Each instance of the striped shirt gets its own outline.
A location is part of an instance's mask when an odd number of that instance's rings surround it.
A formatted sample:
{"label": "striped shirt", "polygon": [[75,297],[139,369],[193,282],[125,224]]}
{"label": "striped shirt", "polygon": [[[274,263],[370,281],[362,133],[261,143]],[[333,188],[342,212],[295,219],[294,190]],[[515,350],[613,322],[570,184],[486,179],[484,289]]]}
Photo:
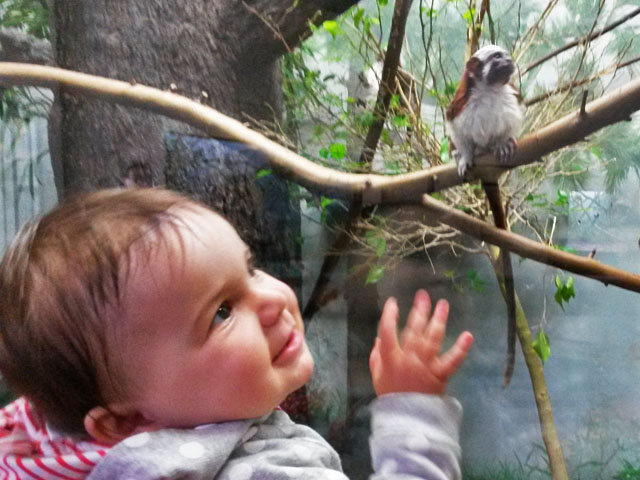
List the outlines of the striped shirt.
{"label": "striped shirt", "polygon": [[24,398],[20,398],[0,410],[0,479],[13,480],[66,480],[77,480],[86,478],[93,468],[106,454],[110,447],[93,441],[79,440],[56,432],[45,424],[44,420]]}

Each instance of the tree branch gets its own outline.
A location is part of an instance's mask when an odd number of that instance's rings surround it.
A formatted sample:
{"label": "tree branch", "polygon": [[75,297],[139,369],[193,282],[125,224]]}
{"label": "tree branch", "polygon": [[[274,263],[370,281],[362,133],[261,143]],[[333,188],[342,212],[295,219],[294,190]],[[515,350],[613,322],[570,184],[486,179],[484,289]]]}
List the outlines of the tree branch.
{"label": "tree branch", "polygon": [[369,165],[373,158],[383,129],[391,99],[392,93],[395,88],[402,47],[405,35],[406,22],[412,0],[398,0],[395,6],[389,41],[389,46],[386,53],[374,111],[374,119],[368,131],[362,153],[359,161]]}
{"label": "tree branch", "polygon": [[531,98],[526,98],[525,105],[528,107],[547,99],[555,95],[566,92],[578,87],[589,83],[603,76],[617,71],[640,61],[640,55],[629,60],[606,68],[592,75],[576,81],[566,83],[546,92]]}
{"label": "tree branch", "polygon": [[[524,311],[517,295],[514,292],[516,315],[516,329],[531,381],[538,413],[542,436],[549,459],[549,466],[551,470],[551,476],[553,480],[563,480],[568,478],[562,449],[555,424],[542,364],[532,345],[531,331]],[[490,248],[489,256],[493,267],[496,273],[501,291],[506,301],[507,293],[504,281],[500,274],[501,267],[498,263],[498,252]]]}
{"label": "tree branch", "polygon": [[640,293],[640,275],[635,274],[603,264],[592,259],[561,251],[505,230],[498,229],[485,222],[474,218],[456,209],[450,207],[436,200],[429,195],[423,195],[423,205],[427,211],[433,215],[435,219],[473,237],[507,250],[524,257],[602,282],[606,285],[612,284],[624,289]]}
{"label": "tree branch", "polygon": [[42,65],[54,65],[51,45],[48,41],[39,39],[23,32],[16,28],[0,28],[0,61],[23,62]]}
{"label": "tree branch", "polygon": [[[640,276],[604,265],[592,260],[556,250],[511,233],[502,232],[487,224],[437,202],[432,197],[420,195],[459,184],[465,181],[458,176],[454,165],[441,166],[420,172],[393,176],[352,174],[336,171],[316,164],[277,144],[229,117],[185,97],[153,88],[51,67],[0,62],[0,83],[11,85],[32,85],[52,88],[63,87],[67,92],[83,94],[127,106],[142,108],[188,123],[216,137],[243,142],[261,152],[270,160],[275,171],[316,192],[347,198],[361,199],[365,204],[414,203],[420,202],[442,222],[525,257],[640,293]],[[640,79],[636,79],[619,89],[588,104],[584,115],[573,113],[523,138],[516,153],[516,162],[511,167],[479,166],[473,172],[491,178],[498,175],[508,168],[533,162],[541,156],[566,146],[607,125],[630,118],[631,113],[640,109]],[[494,161],[488,154],[477,159],[482,165]]]}
{"label": "tree branch", "polygon": [[453,164],[443,165],[416,172],[391,176],[368,174],[356,174],[341,172],[316,164],[257,133],[239,122],[197,102],[182,96],[150,87],[51,67],[0,62],[0,82],[6,84],[30,85],[55,88],[62,85],[65,90],[132,107],[143,108],[192,125],[215,137],[244,142],[267,156],[278,173],[318,193],[345,199],[361,199],[364,204],[419,203],[422,193],[431,193],[465,183],[473,178],[493,179],[509,169],[538,161],[543,156],[581,140],[601,128],[623,120],[629,120],[632,113],[640,109],[640,79],[632,80],[622,87],[587,104],[586,115],[580,115],[577,110],[554,122],[521,138],[513,161],[510,165],[496,166],[494,157],[489,154],[478,157],[470,178],[462,180]]}
{"label": "tree branch", "polygon": [[[359,0],[332,0],[300,1],[296,3],[292,0],[254,0],[245,2],[247,9],[247,14],[254,17],[248,19],[246,34],[241,36],[247,49],[256,50],[256,45],[260,46],[260,51],[276,58],[285,53],[292,47],[298,45],[302,40],[310,35],[309,21],[317,26],[326,20],[332,19],[343,13],[352,6],[357,4]],[[235,3],[228,2],[228,11],[227,15],[237,17],[237,9]]]}
{"label": "tree branch", "polygon": [[631,19],[640,14],[640,7],[600,30],[591,33],[591,34],[569,43],[551,52],[538,60],[531,63],[522,71],[521,75],[524,75],[538,66],[563,52],[581,44],[591,41],[605,34]]}

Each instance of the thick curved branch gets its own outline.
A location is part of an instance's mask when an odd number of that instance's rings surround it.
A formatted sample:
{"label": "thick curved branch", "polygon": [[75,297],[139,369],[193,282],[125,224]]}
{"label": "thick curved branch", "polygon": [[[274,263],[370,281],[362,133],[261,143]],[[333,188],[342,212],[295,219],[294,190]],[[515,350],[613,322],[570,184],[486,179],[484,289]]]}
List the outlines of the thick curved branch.
{"label": "thick curved branch", "polygon": [[16,28],[0,28],[0,61],[21,62],[43,65],[54,65],[51,45],[48,41],[40,39],[25,33]]}
{"label": "thick curved branch", "polygon": [[[144,108],[193,125],[214,136],[244,142],[266,155],[279,173],[316,192],[348,198],[362,199],[366,203],[416,203],[417,199],[444,223],[525,257],[640,293],[640,276],[604,265],[595,261],[553,249],[511,233],[503,232],[487,224],[437,202],[429,196],[422,197],[421,193],[433,191],[462,183],[453,164],[415,173],[393,176],[350,174],[333,170],[313,163],[217,111],[182,96],[145,86],[49,67],[0,62],[0,83],[39,86],[52,88],[63,87],[66,91],[80,93],[127,106]],[[516,153],[516,164],[532,163],[542,155],[566,146],[607,125],[629,118],[632,113],[640,108],[640,78],[587,105],[585,114],[573,113],[523,138]],[[487,178],[501,173],[504,168],[480,166],[473,169]],[[479,157],[478,162],[486,164],[493,160],[489,155]]]}
{"label": "thick curved branch", "polygon": [[[184,122],[199,128],[213,136],[246,143],[267,156],[277,172],[318,193],[346,199],[360,199],[365,204],[419,203],[422,195],[465,183],[469,180],[460,178],[453,163],[415,172],[391,176],[368,174],[356,174],[341,172],[316,164],[257,133],[237,121],[186,97],[149,87],[51,67],[5,62],[0,62],[0,82],[9,85],[30,85],[54,88],[63,86],[65,90],[128,106],[146,109]],[[585,114],[572,113],[520,139],[514,160],[510,166],[494,166],[495,161],[492,155],[483,155],[475,159],[478,165],[472,171],[473,177],[490,179],[495,178],[508,169],[535,162],[545,155],[583,139],[599,129],[622,120],[629,120],[632,113],[640,109],[640,79],[634,79],[624,86],[587,104]]]}
{"label": "thick curved branch", "polygon": [[474,218],[456,209],[450,207],[436,200],[429,195],[423,195],[423,207],[439,221],[459,230],[464,233],[524,257],[571,272],[600,281],[607,285],[611,284],[624,289],[640,293],[640,275],[635,274],[603,264],[587,257],[582,257],[549,247],[543,244],[504,230],[498,229],[485,222]]}

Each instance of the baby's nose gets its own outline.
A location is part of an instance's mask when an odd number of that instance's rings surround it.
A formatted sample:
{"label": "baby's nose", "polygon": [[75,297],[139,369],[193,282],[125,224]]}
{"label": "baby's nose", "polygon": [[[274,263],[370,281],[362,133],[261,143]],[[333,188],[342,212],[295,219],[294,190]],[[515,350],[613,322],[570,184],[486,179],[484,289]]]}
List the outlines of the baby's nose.
{"label": "baby's nose", "polygon": [[265,291],[261,293],[261,303],[258,309],[258,317],[260,322],[263,327],[269,327],[277,323],[286,305],[286,297],[282,292],[276,291]]}

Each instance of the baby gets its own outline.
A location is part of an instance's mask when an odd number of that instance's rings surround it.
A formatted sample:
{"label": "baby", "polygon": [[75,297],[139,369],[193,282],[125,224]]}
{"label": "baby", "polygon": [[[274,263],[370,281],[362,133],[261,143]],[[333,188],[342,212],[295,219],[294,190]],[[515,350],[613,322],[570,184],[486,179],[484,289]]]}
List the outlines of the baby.
{"label": "baby", "polygon": [[[295,424],[277,406],[292,392],[308,382],[315,364],[305,342],[304,329],[297,300],[289,286],[252,267],[250,251],[227,221],[203,205],[173,192],[160,189],[125,189],[81,195],[64,202],[42,218],[24,226],[9,247],[0,265],[0,370],[8,386],[22,397],[5,408],[0,419],[0,478],[80,478],[99,479],[220,478],[227,479],[344,478],[337,454],[322,437],[306,426]],[[473,338],[465,331],[446,354],[439,355],[448,315],[448,303],[439,301],[432,315],[428,293],[418,290],[404,330],[397,335],[398,308],[394,299],[386,300],[369,364],[377,398],[372,406],[371,449],[376,476],[432,479],[460,478],[458,432],[461,408],[455,399],[444,396],[446,383],[465,357]]]}

